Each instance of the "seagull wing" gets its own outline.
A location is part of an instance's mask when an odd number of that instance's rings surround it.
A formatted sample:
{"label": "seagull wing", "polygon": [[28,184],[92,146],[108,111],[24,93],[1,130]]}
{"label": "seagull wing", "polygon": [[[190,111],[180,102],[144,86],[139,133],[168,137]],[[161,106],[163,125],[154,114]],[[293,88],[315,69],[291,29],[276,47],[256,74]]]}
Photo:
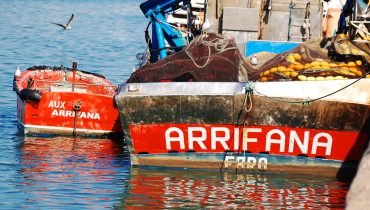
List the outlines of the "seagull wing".
{"label": "seagull wing", "polygon": [[69,20],[66,25],[66,27],[71,26],[72,21],[74,18],[74,14],[72,14]]}
{"label": "seagull wing", "polygon": [[63,28],[64,29],[66,29],[66,26],[62,25],[64,24],[56,23],[51,23],[57,25]]}

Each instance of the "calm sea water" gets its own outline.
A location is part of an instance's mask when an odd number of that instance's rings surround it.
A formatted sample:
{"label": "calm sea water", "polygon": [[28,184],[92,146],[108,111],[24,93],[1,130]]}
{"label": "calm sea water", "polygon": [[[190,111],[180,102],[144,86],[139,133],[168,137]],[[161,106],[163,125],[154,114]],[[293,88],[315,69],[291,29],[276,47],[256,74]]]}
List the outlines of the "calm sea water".
{"label": "calm sea water", "polygon": [[[144,32],[147,22],[139,9],[140,1],[128,0],[96,0],[34,1],[0,0],[0,117],[0,209],[70,209],[111,208],[115,209],[138,208],[180,208],[184,207],[254,208],[343,208],[349,184],[335,179],[318,176],[310,176],[278,174],[224,174],[204,172],[170,171],[131,169],[129,157],[125,152],[121,140],[100,139],[24,137],[17,129],[16,110],[16,96],[12,89],[13,74],[18,65],[23,69],[34,65],[71,66],[71,61],[77,61],[80,69],[103,74],[115,84],[124,82],[129,76],[137,62],[135,55],[145,49]],[[75,16],[72,30],[65,31],[50,23],[55,22],[65,23],[73,12]]]}

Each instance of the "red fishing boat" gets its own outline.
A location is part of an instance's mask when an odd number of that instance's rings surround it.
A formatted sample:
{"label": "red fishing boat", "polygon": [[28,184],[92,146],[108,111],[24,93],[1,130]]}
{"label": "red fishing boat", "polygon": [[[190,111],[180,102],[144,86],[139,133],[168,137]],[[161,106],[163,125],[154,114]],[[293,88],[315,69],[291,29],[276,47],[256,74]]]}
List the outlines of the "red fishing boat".
{"label": "red fishing boat", "polygon": [[85,71],[77,70],[77,64],[73,63],[73,68],[40,66],[31,67],[21,73],[19,68],[15,74],[13,88],[17,95],[17,104],[18,126],[25,134],[46,134],[69,135],[103,136],[118,135],[122,135],[122,131],[117,108],[112,97],[116,94],[117,86],[108,81],[105,77],[95,73],[90,73]]}

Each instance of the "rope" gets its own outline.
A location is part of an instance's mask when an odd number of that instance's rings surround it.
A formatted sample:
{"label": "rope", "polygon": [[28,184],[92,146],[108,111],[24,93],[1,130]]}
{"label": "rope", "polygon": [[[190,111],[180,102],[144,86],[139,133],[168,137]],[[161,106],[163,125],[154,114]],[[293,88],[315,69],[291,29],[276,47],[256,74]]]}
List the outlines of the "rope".
{"label": "rope", "polygon": [[[209,41],[204,40],[204,38],[208,36],[205,32],[204,34],[200,35],[200,37],[198,40],[194,40],[185,50],[185,52],[189,57],[197,68],[203,68],[208,65],[209,62],[214,56],[222,53],[229,50],[237,49],[237,47],[226,47],[229,45],[229,41],[221,36],[219,36]],[[206,62],[202,65],[198,64],[192,54],[188,51],[191,46],[194,45],[203,45],[207,47],[208,49],[208,54]],[[211,54],[211,47],[215,49],[216,52],[212,55]]]}
{"label": "rope", "polygon": [[[243,105],[243,107],[246,112],[250,112],[253,106],[253,104],[251,96],[253,94],[253,90],[254,86],[253,83],[249,82],[245,88],[245,97]],[[250,105],[248,109],[247,107],[247,103],[248,101]]]}
{"label": "rope", "polygon": [[211,49],[208,45],[207,48],[208,50],[208,54],[206,62],[202,65],[197,64],[197,61],[196,63],[195,59],[189,51],[187,50],[188,48],[185,49],[185,52],[190,58],[196,67],[201,68],[203,68],[208,65],[209,62],[211,57]]}

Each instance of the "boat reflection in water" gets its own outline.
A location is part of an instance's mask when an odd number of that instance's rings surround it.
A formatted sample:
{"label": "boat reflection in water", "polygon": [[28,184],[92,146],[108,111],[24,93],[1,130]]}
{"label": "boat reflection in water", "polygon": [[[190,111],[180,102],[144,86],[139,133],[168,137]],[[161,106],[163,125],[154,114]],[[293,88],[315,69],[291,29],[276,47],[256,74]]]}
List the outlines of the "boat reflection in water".
{"label": "boat reflection in water", "polygon": [[348,187],[348,183],[339,181],[331,177],[296,174],[271,173],[257,174],[252,172],[240,174],[201,171],[140,169],[130,167],[129,156],[123,148],[122,140],[100,139],[86,139],[61,137],[53,138],[26,137],[19,148],[21,156],[19,175],[21,184],[17,186],[26,195],[22,206],[38,209],[50,209],[63,208],[84,209],[91,208],[138,209],[191,208],[214,207],[225,208],[269,208],[273,209],[288,206],[292,208],[343,208]]}
{"label": "boat reflection in water", "polygon": [[347,183],[337,181],[331,177],[319,177],[310,175],[278,174],[279,173],[253,174],[219,173],[200,171],[159,171],[136,168],[132,170],[132,175],[130,183],[130,191],[122,202],[125,207],[130,206],[154,208],[197,208],[201,207],[244,208],[258,209],[262,208],[273,209],[281,208],[283,206],[288,206],[293,209],[297,208],[301,209],[312,208],[316,209],[329,208],[343,208],[348,187]]}
{"label": "boat reflection in water", "polygon": [[95,207],[93,208],[112,207],[116,201],[115,197],[121,197],[122,189],[125,189],[123,180],[126,180],[129,175],[129,156],[124,154],[122,140],[102,139],[67,138],[68,137],[46,138],[41,138],[25,137],[23,142],[20,146],[21,160],[20,174],[23,181],[20,186],[25,194],[30,203],[24,205],[35,207],[48,207],[53,208],[67,206],[78,208]]}

